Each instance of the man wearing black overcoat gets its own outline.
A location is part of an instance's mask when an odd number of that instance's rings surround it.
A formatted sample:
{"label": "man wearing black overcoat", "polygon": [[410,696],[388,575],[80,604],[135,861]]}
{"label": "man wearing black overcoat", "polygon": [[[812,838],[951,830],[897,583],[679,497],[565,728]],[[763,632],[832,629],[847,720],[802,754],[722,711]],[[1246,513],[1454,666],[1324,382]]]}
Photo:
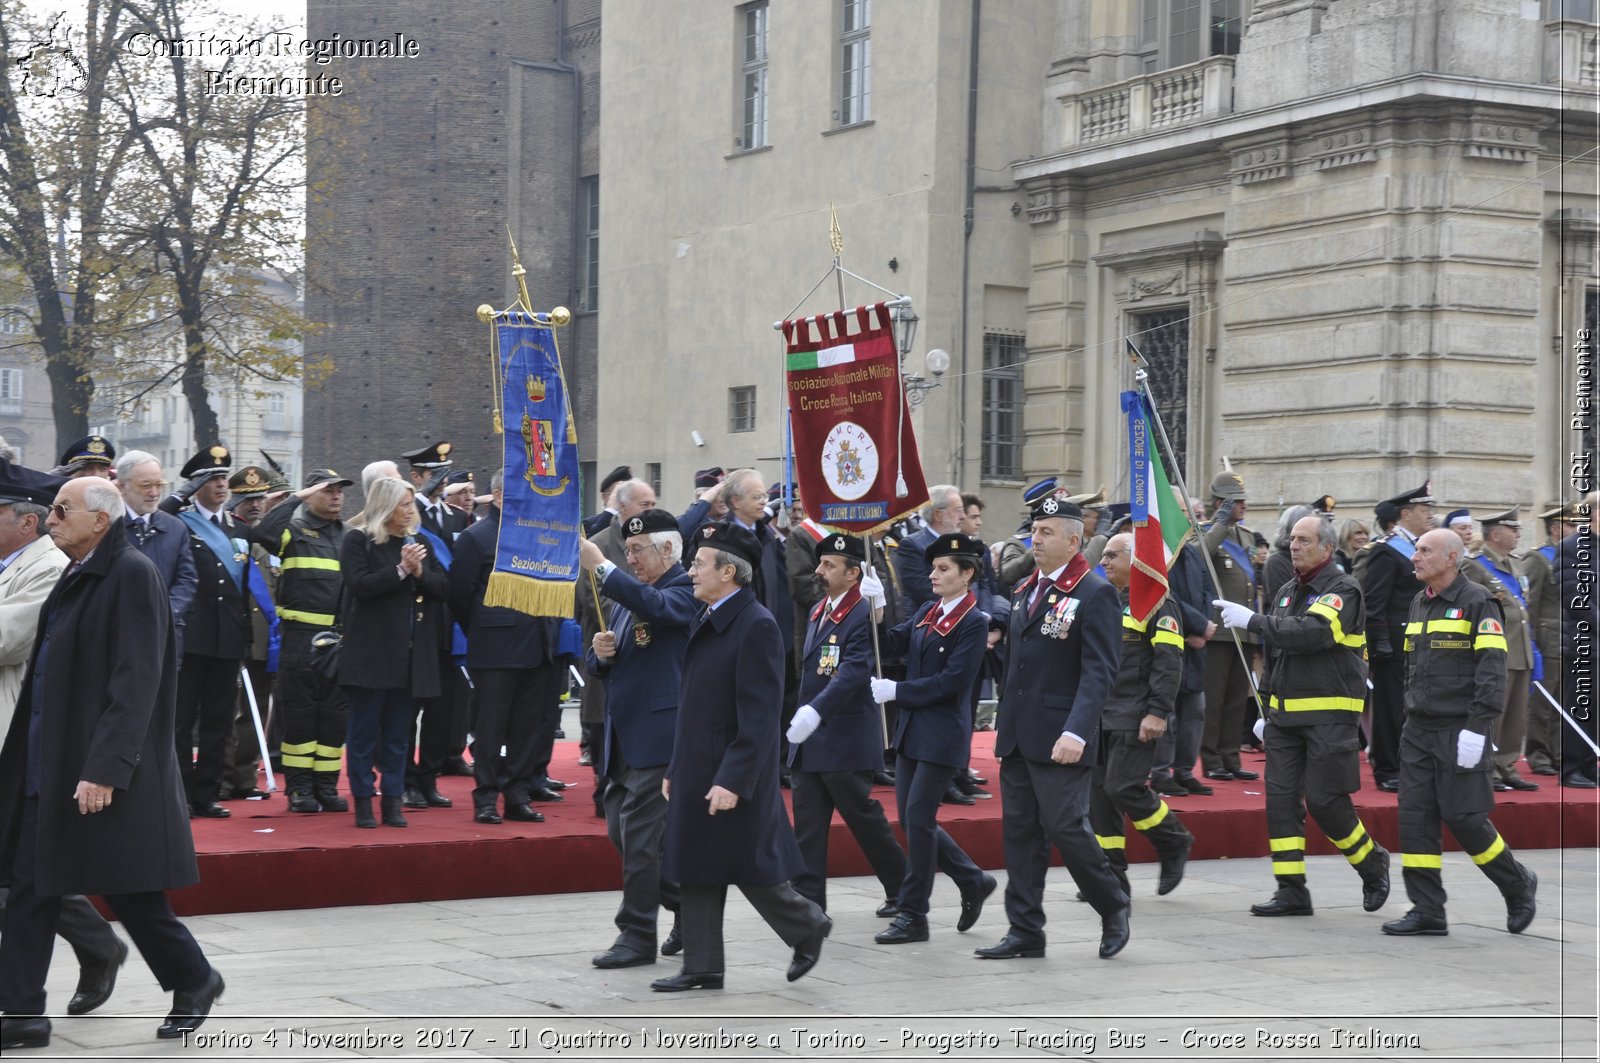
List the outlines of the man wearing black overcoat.
{"label": "man wearing black overcoat", "polygon": [[223,980],[173,913],[164,891],[194,884],[199,876],[180,785],[173,730],[177,670],[166,588],[158,571],[129,541],[122,527],[124,503],[113,484],[82,478],[62,486],[48,524],[54,541],[73,561],[46,602],[15,715],[0,753],[0,878],[8,870],[11,886],[0,944],[0,1052],[49,1044],[45,989],[62,894],[104,895],[164,989],[174,993],[173,1009],[156,1033],[173,1039],[200,1025],[223,990]]}
{"label": "man wearing black overcoat", "polygon": [[981,958],[1043,957],[1045,948],[1043,894],[1053,842],[1082,894],[1102,919],[1101,959],[1117,955],[1129,940],[1128,900],[1090,828],[1087,817],[1100,718],[1117,673],[1120,659],[1121,605],[1109,582],[1093,574],[1082,552],[1082,512],[1058,489],[1035,503],[1033,547],[1038,569],[1015,588],[1010,616],[1007,671],[1000,693],[995,751],[1001,762],[1004,852],[1008,878],[1004,901],[1011,928],[999,943],[976,951]]}
{"label": "man wearing black overcoat", "polygon": [[794,952],[786,977],[793,982],[813,968],[833,923],[816,905],[797,894],[789,882],[803,870],[803,862],[781,798],[779,783],[779,704],[786,647],[776,621],[750,590],[754,569],[761,561],[761,547],[749,531],[730,522],[707,524],[694,533],[696,551],[690,571],[698,599],[707,606],[691,630],[684,661],[672,760],[662,787],[669,803],[663,875],[679,884],[685,954],[683,973],[651,983],[654,990],[666,992],[723,987],[722,915],[728,885],[735,885]]}

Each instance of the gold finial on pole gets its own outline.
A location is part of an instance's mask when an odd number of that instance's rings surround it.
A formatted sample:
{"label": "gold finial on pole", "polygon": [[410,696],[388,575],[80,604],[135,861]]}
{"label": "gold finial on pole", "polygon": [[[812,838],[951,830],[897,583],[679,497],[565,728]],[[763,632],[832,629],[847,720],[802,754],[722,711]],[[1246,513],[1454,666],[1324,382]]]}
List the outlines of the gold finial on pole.
{"label": "gold finial on pole", "polygon": [[520,261],[516,246],[509,225],[507,225],[508,241],[513,264],[512,271],[518,287],[520,305],[526,313],[533,314],[532,302],[528,292],[525,278],[526,272]]}
{"label": "gold finial on pole", "polygon": [[830,245],[836,260],[842,256],[844,241],[834,205],[830,202],[830,222],[829,231]]}

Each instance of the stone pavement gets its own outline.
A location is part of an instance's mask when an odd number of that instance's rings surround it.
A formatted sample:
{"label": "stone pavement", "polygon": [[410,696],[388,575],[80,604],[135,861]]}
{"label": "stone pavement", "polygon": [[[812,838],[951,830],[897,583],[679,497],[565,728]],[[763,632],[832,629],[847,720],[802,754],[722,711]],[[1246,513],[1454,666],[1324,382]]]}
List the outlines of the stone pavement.
{"label": "stone pavement", "polygon": [[[1381,913],[1361,912],[1357,878],[1338,856],[1309,859],[1316,916],[1265,921],[1246,912],[1272,889],[1267,859],[1194,862],[1178,892],[1154,896],[1155,865],[1134,865],[1133,942],[1111,962],[1095,957],[1099,928],[1064,869],[1051,870],[1047,902],[1049,950],[1045,960],[979,961],[970,951],[999,939],[1005,928],[999,892],[972,933],[956,934],[957,892],[942,876],[935,891],[931,941],[911,946],[875,946],[877,882],[863,877],[829,883],[835,930],[814,973],[794,984],[784,982],[788,952],[737,894],[728,903],[726,991],[663,995],[648,990],[649,980],[678,970],[678,960],[610,973],[595,970],[588,958],[610,944],[617,893],[561,895],[199,917],[188,921],[228,983],[225,999],[188,1044],[153,1039],[169,1002],[135,953],[105,1014],[57,1018],[50,1049],[7,1054],[11,1058],[541,1059],[832,1058],[1010,1059],[1539,1060],[1596,1059],[1597,851],[1586,849],[1518,853],[1541,877],[1539,917],[1521,937],[1506,934],[1501,897],[1462,853],[1445,854],[1445,882],[1451,892],[1449,937],[1398,939],[1379,934],[1379,925],[1408,909],[1396,868],[1394,893]],[[63,1009],[77,977],[69,948],[58,947],[49,986],[52,1007]]]}

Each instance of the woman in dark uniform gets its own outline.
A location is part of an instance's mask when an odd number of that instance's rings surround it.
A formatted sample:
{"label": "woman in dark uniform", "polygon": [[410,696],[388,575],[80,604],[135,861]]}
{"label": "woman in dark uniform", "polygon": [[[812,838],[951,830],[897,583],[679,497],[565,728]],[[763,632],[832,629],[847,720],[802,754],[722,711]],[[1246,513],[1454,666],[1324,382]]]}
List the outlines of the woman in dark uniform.
{"label": "woman in dark uniform", "polygon": [[[979,572],[985,544],[969,534],[943,534],[925,550],[936,600],[920,607],[911,619],[883,633],[883,657],[905,657],[906,680],[873,679],[871,686],[875,701],[895,701],[899,709],[893,744],[897,752],[896,791],[901,823],[907,840],[907,867],[897,900],[900,915],[874,939],[882,945],[928,940],[927,916],[935,869],[942,870],[956,882],[961,892],[961,914],[956,928],[963,933],[975,924],[985,900],[997,886],[994,878],[983,872],[936,822],[943,795],[958,769],[965,765],[973,725],[966,703],[985,654],[989,617],[979,609],[970,585]],[[882,600],[882,584],[871,574],[863,584],[863,595],[876,605]]]}

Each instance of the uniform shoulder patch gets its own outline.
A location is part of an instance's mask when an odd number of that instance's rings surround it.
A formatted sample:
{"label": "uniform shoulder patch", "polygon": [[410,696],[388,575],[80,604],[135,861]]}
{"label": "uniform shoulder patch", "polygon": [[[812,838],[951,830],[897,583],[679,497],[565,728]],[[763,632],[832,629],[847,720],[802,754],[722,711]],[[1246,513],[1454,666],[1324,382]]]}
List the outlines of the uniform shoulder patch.
{"label": "uniform shoulder patch", "polygon": [[1320,596],[1317,600],[1317,603],[1327,605],[1337,610],[1342,609],[1343,605],[1342,597],[1337,594],[1329,593]]}
{"label": "uniform shoulder patch", "polygon": [[1477,631],[1481,634],[1503,634],[1503,628],[1500,622],[1492,618],[1486,618],[1479,623]]}
{"label": "uniform shoulder patch", "polygon": [[1179,633],[1179,626],[1176,620],[1169,616],[1160,616],[1157,621],[1157,628],[1175,633]]}

